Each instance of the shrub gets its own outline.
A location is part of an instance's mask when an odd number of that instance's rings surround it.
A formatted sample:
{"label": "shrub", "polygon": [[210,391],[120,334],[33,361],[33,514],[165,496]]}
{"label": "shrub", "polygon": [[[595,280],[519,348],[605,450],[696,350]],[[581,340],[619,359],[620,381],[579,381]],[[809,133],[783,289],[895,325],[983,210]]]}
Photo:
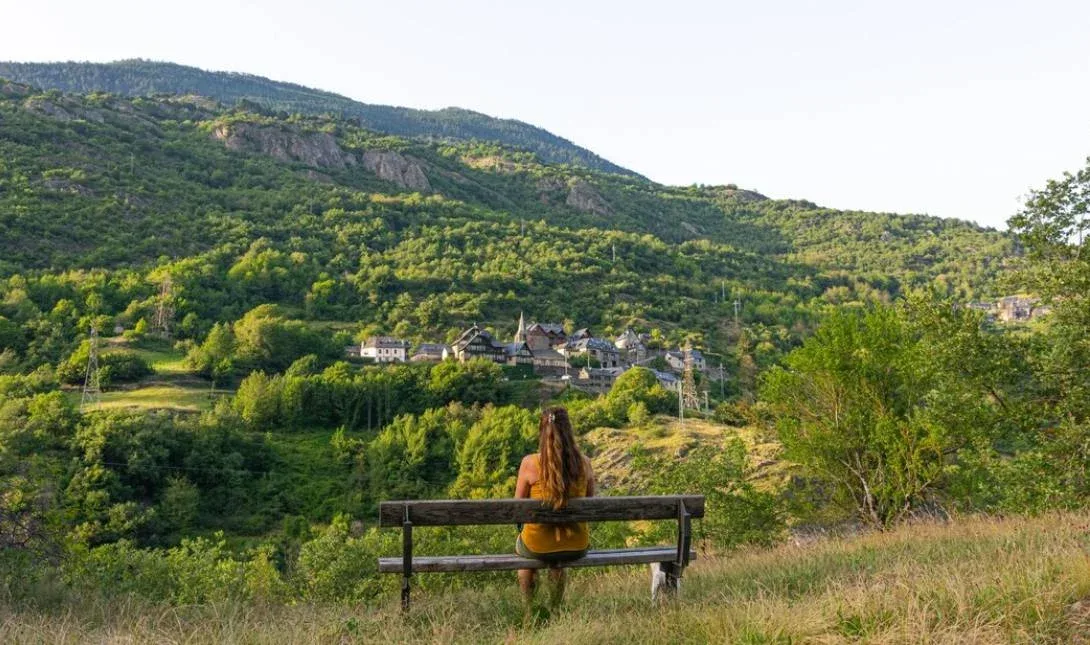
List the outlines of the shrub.
{"label": "shrub", "polygon": [[212,537],[183,540],[179,546],[168,549],[140,549],[127,539],[91,548],[76,544],[70,549],[63,568],[63,578],[73,587],[109,596],[134,595],[146,600],[188,604],[256,599],[269,600],[286,598],[289,588],[272,563],[270,547],[260,547],[252,553],[250,558],[237,558],[230,553],[222,533],[216,533]]}
{"label": "shrub", "polygon": [[[632,467],[645,478],[647,492],[653,494],[703,494],[706,498],[705,516],[694,529],[695,536],[707,539],[720,548],[730,548],[748,544],[770,545],[781,536],[785,527],[783,512],[776,495],[756,489],[745,477],[746,452],[741,440],[733,439],[722,446],[704,445],[697,447],[681,460],[649,456],[638,450]],[[644,536],[651,541],[665,538],[677,527],[659,524]]]}
{"label": "shrub", "polygon": [[[99,358],[99,364],[103,374],[100,374],[100,381],[103,381],[102,376],[107,375],[105,380],[112,382],[128,382],[138,380],[154,373],[150,365],[137,353],[125,350],[102,353]],[[59,380],[65,383],[72,384],[82,383],[86,376],[89,354],[89,344],[85,341],[71,354],[67,360],[58,365],[56,375]]]}
{"label": "shrub", "polygon": [[627,411],[627,418],[629,423],[636,426],[643,426],[651,420],[651,415],[645,403],[640,400],[631,404]]}
{"label": "shrub", "polygon": [[304,598],[315,601],[335,601],[358,602],[370,600],[382,589],[377,574],[376,560],[378,552],[372,538],[354,538],[349,535],[349,517],[339,513],[327,528],[316,538],[303,544],[300,550],[297,568],[299,591]]}
{"label": "shrub", "polygon": [[627,411],[632,404],[638,402],[643,402],[651,413],[671,413],[674,408],[674,398],[660,383],[652,371],[642,367],[633,367],[619,376],[605,398],[608,404],[617,411],[616,416],[620,416]]}

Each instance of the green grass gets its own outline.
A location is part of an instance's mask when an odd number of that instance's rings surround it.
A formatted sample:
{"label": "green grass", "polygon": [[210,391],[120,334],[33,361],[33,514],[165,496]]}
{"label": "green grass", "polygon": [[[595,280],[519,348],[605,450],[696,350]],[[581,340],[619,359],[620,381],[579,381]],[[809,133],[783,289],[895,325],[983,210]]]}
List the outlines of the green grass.
{"label": "green grass", "polygon": [[[155,373],[149,377],[131,386],[123,386],[101,393],[98,405],[92,410],[131,409],[149,410],[162,409],[186,412],[198,412],[211,409],[216,399],[210,396],[210,384],[191,372],[185,365],[185,356],[183,352],[176,350],[167,342],[159,339],[147,338],[137,342],[130,342],[120,337],[108,338],[104,353],[123,350],[135,352],[152,367]],[[75,404],[80,402],[81,394],[78,389],[68,393]],[[224,396],[225,390],[218,387],[216,397]]]}
{"label": "green grass", "polygon": [[185,356],[182,352],[171,349],[148,349],[136,348],[136,352],[147,361],[159,376],[172,376],[193,374],[186,367],[184,363]]}
{"label": "green grass", "polygon": [[134,352],[146,361],[154,370],[157,378],[187,376],[192,374],[185,365],[185,353],[175,349],[169,342],[154,338],[146,338],[139,341],[132,342],[119,337],[107,339],[107,345],[103,353],[125,349]]}
{"label": "green grass", "polygon": [[392,594],[378,609],[339,605],[241,603],[174,607],[131,600],[59,602],[39,609],[0,605],[0,642],[179,642],[312,643],[399,642],[428,643],[806,643],[1076,643],[1090,635],[1090,515],[1083,513],[1028,519],[967,518],[950,524],[919,524],[881,533],[699,559],[684,577],[681,597],[656,608],[649,605],[647,569],[580,571],[573,576],[564,605],[550,614],[542,609],[525,623],[514,583],[444,593],[415,591],[412,612],[403,617]]}
{"label": "green grass", "polygon": [[[186,387],[177,385],[163,384],[128,390],[114,390],[101,393],[98,405],[91,410],[105,410],[130,408],[143,410],[164,409],[187,412],[198,412],[211,409],[215,400],[210,397],[210,389],[206,387]],[[72,393],[77,404],[81,398],[78,390]],[[217,397],[223,396],[223,390],[217,390]]]}

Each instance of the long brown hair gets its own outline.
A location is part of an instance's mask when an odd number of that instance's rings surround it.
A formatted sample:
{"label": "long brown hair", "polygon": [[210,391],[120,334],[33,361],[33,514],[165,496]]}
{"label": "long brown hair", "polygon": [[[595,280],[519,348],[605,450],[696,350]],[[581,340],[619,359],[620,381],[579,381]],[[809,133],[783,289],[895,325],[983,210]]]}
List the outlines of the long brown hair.
{"label": "long brown hair", "polygon": [[554,407],[543,410],[539,426],[539,451],[540,481],[544,494],[544,500],[558,510],[565,506],[572,488],[586,477],[586,468],[583,456],[577,445],[567,411],[562,407]]}

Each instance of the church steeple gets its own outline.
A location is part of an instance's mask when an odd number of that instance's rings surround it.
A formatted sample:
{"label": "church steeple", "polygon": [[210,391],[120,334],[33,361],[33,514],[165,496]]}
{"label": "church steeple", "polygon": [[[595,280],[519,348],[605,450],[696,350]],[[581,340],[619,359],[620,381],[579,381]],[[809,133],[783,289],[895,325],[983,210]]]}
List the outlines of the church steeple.
{"label": "church steeple", "polygon": [[520,316],[519,320],[518,329],[516,333],[514,338],[514,342],[518,343],[522,342],[526,342],[526,329],[525,325],[523,312],[520,311]]}

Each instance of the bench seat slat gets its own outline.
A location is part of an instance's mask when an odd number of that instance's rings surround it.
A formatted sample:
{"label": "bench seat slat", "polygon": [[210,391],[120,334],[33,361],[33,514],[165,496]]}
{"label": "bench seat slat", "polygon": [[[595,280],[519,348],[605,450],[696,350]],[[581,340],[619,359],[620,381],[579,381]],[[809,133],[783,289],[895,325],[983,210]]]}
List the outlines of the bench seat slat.
{"label": "bench seat slat", "polygon": [[567,507],[557,512],[534,499],[448,500],[422,500],[381,502],[379,508],[380,526],[389,527],[400,526],[406,517],[406,507],[414,526],[444,526],[531,523],[547,524],[569,522],[597,522],[604,521],[677,519],[678,505],[682,501],[693,519],[704,517],[704,497],[700,495],[671,495],[667,496],[625,496],[578,498],[570,500]]}
{"label": "bench seat slat", "polygon": [[[498,554],[494,555],[413,557],[412,568],[414,573],[439,572],[492,571],[548,568],[548,564],[539,560],[524,558],[515,554]],[[677,558],[677,548],[672,546],[666,547],[642,547],[625,549],[589,551],[585,557],[564,564],[564,568],[640,564],[672,561]],[[402,557],[379,557],[379,573],[403,573]],[[695,551],[690,551],[690,559],[695,559],[696,555]]]}

